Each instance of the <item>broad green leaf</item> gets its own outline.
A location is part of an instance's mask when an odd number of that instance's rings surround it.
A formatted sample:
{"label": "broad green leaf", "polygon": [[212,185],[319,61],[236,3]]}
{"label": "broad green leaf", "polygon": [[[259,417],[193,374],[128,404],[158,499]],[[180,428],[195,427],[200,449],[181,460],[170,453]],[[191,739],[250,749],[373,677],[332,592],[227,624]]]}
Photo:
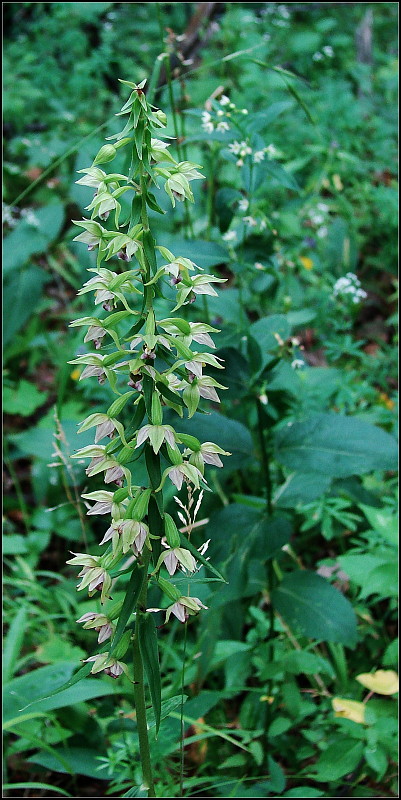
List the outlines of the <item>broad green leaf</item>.
{"label": "broad green leaf", "polygon": [[356,474],[362,474],[376,469],[389,470],[397,468],[397,455],[398,451],[396,439],[381,429],[363,421],[349,417],[332,414],[317,413],[302,421],[288,424],[277,432],[275,437],[276,459],[294,471],[319,472],[324,476],[343,477]]}
{"label": "broad green leaf", "polygon": [[305,472],[306,473],[297,472],[290,475],[284,483],[276,491],[273,502],[279,508],[294,508],[299,504],[309,503],[319,498],[330,488],[331,480],[330,476],[323,476],[319,473]]}
{"label": "broad green leaf", "polygon": [[299,570],[292,573],[286,574],[279,586],[272,591],[272,600],[275,610],[279,613],[290,628],[303,635],[317,640],[339,642],[350,647],[355,647],[357,634],[355,614],[351,605],[347,599],[325,579],[315,573],[305,570]]}
{"label": "broad green leaf", "polygon": [[37,389],[34,384],[25,380],[21,380],[15,388],[5,386],[3,396],[3,409],[6,413],[13,414],[19,414],[23,416],[29,416],[38,408],[45,403],[47,399],[47,395]]}
{"label": "broad green leaf", "polygon": [[37,710],[41,712],[60,708],[91,699],[116,693],[118,687],[106,680],[94,679],[85,679],[91,668],[91,663],[87,664],[72,677],[72,674],[76,665],[72,662],[60,662],[60,663],[39,668],[24,675],[13,679],[4,686],[4,699],[3,712],[5,721],[15,717],[17,720],[19,712],[23,713],[28,708],[33,712]]}
{"label": "broad green leaf", "polygon": [[156,737],[159,731],[161,716],[161,680],[158,650],[158,644],[156,627],[154,617],[149,613],[141,614],[139,620],[139,645],[142,658],[148,681],[149,688],[152,701],[152,705],[155,717],[156,729]]}
{"label": "broad green leaf", "polygon": [[4,240],[3,255],[4,253],[3,268],[5,277],[21,267],[33,254],[45,252],[48,246],[58,235],[64,218],[64,205],[59,201],[34,211],[34,217],[35,225],[31,224],[24,218]]}
{"label": "broad green leaf", "polygon": [[287,319],[284,315],[277,314],[262,318],[250,325],[248,330],[249,352],[253,372],[259,371],[275,359],[278,353],[280,347],[280,343],[288,339],[291,329]]}
{"label": "broad green leaf", "polygon": [[283,516],[275,515],[271,517],[264,515],[259,522],[256,523],[253,533],[258,544],[258,558],[263,562],[274,557],[289,540],[293,532],[292,526],[289,520]]}
{"label": "broad green leaf", "polygon": [[326,782],[335,781],[354,770],[358,765],[363,753],[363,743],[350,737],[340,738],[335,742],[329,745],[313,767],[313,771],[309,772],[308,776],[319,782]]}
{"label": "broad green leaf", "polygon": [[[83,747],[71,747],[65,746],[60,749],[60,754],[69,766],[72,774],[84,775],[88,777],[95,778],[102,780],[108,780],[108,776],[105,770],[100,769],[101,763],[99,760],[99,755],[106,755],[103,752]],[[41,752],[29,758],[28,761],[33,764],[37,764],[49,770],[57,772],[66,773],[67,771],[60,762],[55,754]]]}
{"label": "broad green leaf", "polygon": [[36,306],[41,298],[43,286],[49,281],[49,276],[37,266],[30,266],[23,270],[19,270],[10,275],[9,279],[5,282],[3,303],[7,312],[4,316],[3,323],[3,341],[5,346],[12,340],[15,335],[34,312]]}
{"label": "broad green leaf", "polygon": [[365,505],[360,506],[372,527],[376,531],[382,535],[389,543],[397,546],[398,542],[398,523],[396,515],[391,513],[388,509],[382,508],[376,508]]}

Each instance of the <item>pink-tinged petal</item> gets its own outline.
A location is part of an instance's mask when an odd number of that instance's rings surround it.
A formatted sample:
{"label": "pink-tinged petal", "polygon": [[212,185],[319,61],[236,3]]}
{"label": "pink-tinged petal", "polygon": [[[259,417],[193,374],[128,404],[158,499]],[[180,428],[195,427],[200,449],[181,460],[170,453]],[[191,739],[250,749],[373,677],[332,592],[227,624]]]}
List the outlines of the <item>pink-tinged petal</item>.
{"label": "pink-tinged petal", "polygon": [[164,562],[167,569],[171,577],[175,572],[178,565],[178,560],[176,556],[173,551],[171,551],[164,554]]}
{"label": "pink-tinged petal", "polygon": [[123,668],[120,663],[117,661],[104,671],[112,677],[114,678],[118,678],[123,672]]}
{"label": "pink-tinged petal", "polygon": [[202,452],[202,455],[205,463],[219,467],[223,467],[224,466],[221,460],[217,454],[212,453]]}
{"label": "pink-tinged petal", "polygon": [[201,362],[193,361],[189,361],[185,363],[185,367],[197,377],[200,378],[202,377],[202,366]]}
{"label": "pink-tinged petal", "polygon": [[97,514],[102,515],[110,513],[112,508],[112,503],[104,501],[105,502],[96,502],[92,508],[87,511],[87,515],[93,515]]}
{"label": "pink-tinged petal", "polygon": [[99,615],[95,612],[88,612],[81,616],[76,622],[79,623],[95,620],[94,619]]}
{"label": "pink-tinged petal", "polygon": [[173,484],[176,486],[178,490],[180,490],[182,486],[183,482],[183,475],[181,471],[177,468],[175,467],[169,471],[168,475]]}
{"label": "pink-tinged petal", "polygon": [[116,530],[113,526],[110,526],[107,530],[103,538],[99,543],[101,546],[112,538]]}
{"label": "pink-tinged petal", "polygon": [[197,597],[196,597],[191,598],[201,607],[204,609],[205,609],[209,608],[202,603]]}
{"label": "pink-tinged petal", "polygon": [[206,333],[200,333],[192,336],[193,340],[200,344],[203,344],[209,347],[214,348],[216,347],[214,342],[210,335]]}
{"label": "pink-tinged petal", "polygon": [[109,483],[118,480],[125,475],[121,466],[117,465],[117,466],[112,467],[106,471],[104,479],[104,483]]}
{"label": "pink-tinged petal", "polygon": [[115,428],[114,422],[111,420],[107,420],[97,426],[96,431],[95,439],[95,443],[114,432]]}
{"label": "pink-tinged petal", "polygon": [[156,613],[164,610],[166,609],[156,608],[147,608],[146,611],[149,612]]}
{"label": "pink-tinged petal", "polygon": [[102,625],[99,631],[98,642],[98,643],[102,643],[112,636],[113,632],[113,628],[111,624]]}
{"label": "pink-tinged petal", "polygon": [[136,447],[135,449],[142,445],[146,440],[148,438],[150,426],[146,425],[140,429],[137,436],[137,440]]}
{"label": "pink-tinged petal", "polygon": [[88,658],[83,660],[83,663],[92,662],[96,661],[98,659],[98,655],[93,655]]}
{"label": "pink-tinged petal", "polygon": [[100,367],[92,366],[87,366],[83,371],[80,376],[79,380],[81,380],[87,377],[91,377],[94,376],[98,377],[102,375],[104,370]]}
{"label": "pink-tinged petal", "polygon": [[[186,613],[185,608],[181,603],[177,602],[171,606],[168,610],[169,611],[176,616],[178,620],[184,623],[185,623],[186,619]],[[167,620],[167,615],[166,617],[166,622]]]}
{"label": "pink-tinged petal", "polygon": [[175,441],[175,437],[173,431],[166,427],[164,429],[164,438],[168,444],[172,447],[174,447]]}
{"label": "pink-tinged petal", "polygon": [[220,399],[215,389],[212,387],[200,386],[199,384],[199,388],[200,396],[206,399],[219,403]]}

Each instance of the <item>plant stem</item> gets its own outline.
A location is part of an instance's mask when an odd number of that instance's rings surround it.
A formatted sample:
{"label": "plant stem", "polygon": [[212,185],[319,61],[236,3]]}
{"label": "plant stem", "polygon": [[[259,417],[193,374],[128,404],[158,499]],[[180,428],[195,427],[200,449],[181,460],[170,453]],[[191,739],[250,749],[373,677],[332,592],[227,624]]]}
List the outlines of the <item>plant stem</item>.
{"label": "plant stem", "polygon": [[141,611],[146,609],[147,593],[148,586],[147,571],[151,555],[150,551],[146,548],[143,557],[143,566],[145,574],[141,591],[138,601],[136,615],[133,651],[134,678],[135,682],[134,687],[134,695],[140,754],[144,782],[148,790],[148,797],[156,797],[153,779],[149,743],[146,711],[144,681],[144,671],[142,658],[139,643],[139,622]]}
{"label": "plant stem", "polygon": [[259,443],[261,452],[263,473],[266,491],[266,498],[267,510],[269,517],[272,513],[272,485],[270,472],[269,459],[265,441],[263,419],[263,414],[262,405],[259,399],[255,398],[258,422],[258,427]]}

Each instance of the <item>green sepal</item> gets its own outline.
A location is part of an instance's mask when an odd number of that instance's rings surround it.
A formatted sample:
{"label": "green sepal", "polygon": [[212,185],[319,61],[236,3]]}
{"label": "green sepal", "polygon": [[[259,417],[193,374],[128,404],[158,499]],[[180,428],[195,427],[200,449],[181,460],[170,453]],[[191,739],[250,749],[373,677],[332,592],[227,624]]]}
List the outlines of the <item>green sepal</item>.
{"label": "green sepal", "polygon": [[113,503],[120,503],[128,497],[128,491],[125,487],[121,487],[114,492],[113,497]]}
{"label": "green sepal", "polygon": [[183,444],[190,449],[195,452],[201,450],[201,442],[195,437],[191,435],[179,433],[177,435],[179,442]]}
{"label": "green sepal", "polygon": [[166,540],[171,548],[180,547],[181,542],[179,533],[176,525],[173,519],[169,514],[165,513],[164,515],[165,531]]}
{"label": "green sepal", "polygon": [[118,660],[122,659],[125,655],[128,649],[132,636],[132,631],[125,631],[120,640],[118,644],[114,646],[114,651],[113,656]]}
{"label": "green sepal", "polygon": [[171,582],[166,579],[162,577],[158,577],[158,582],[159,587],[166,596],[175,603],[179,600],[182,594]]}
{"label": "green sepal", "polygon": [[157,381],[156,386],[162,396],[169,402],[179,406],[186,407],[184,402],[179,394],[173,391],[161,381]]}
{"label": "green sepal", "polygon": [[127,507],[127,509],[125,517],[128,519],[134,519],[140,521],[144,518],[147,513],[148,509],[149,501],[151,493],[151,489],[147,488],[148,489],[141,490],[133,500],[131,500]]}
{"label": "green sepal", "polygon": [[122,395],[111,404],[107,412],[107,416],[114,417],[121,413],[123,409],[128,401],[135,393],[134,391],[130,391]]}
{"label": "green sepal", "polygon": [[155,273],[157,269],[156,257],[155,254],[155,241],[150,231],[144,231],[143,236],[143,246],[146,258],[149,264],[152,273]]}
{"label": "green sepal", "polygon": [[162,215],[164,215],[166,212],[159,206],[153,193],[147,192],[146,197],[146,202],[150,209]]}

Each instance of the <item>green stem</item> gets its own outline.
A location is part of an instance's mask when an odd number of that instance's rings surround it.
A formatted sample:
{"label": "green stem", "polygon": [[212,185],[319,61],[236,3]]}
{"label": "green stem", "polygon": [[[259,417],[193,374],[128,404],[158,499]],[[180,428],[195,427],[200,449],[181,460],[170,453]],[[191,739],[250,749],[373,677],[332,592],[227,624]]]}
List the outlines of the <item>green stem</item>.
{"label": "green stem", "polygon": [[[258,425],[258,432],[262,461],[262,468],[266,492],[266,507],[268,516],[271,517],[273,511],[272,502],[272,483],[270,471],[269,455],[266,443],[263,419],[263,410],[259,398],[256,398],[256,402]],[[269,650],[269,660],[272,664],[274,660],[274,646],[273,642],[275,630],[274,608],[272,603],[271,594],[273,589],[275,576],[273,560],[270,558],[267,565],[267,588],[269,595],[269,625],[267,637],[267,642]],[[269,751],[270,747],[269,740],[269,731],[272,720],[272,710],[270,706],[270,699],[272,688],[272,678],[267,682],[267,688],[266,692],[268,699],[266,704],[265,731],[264,736],[267,762],[268,764]]]}
{"label": "green stem", "polygon": [[146,609],[148,584],[147,571],[151,555],[149,550],[145,547],[143,558],[143,565],[146,572],[138,602],[136,614],[134,642],[133,649],[134,681],[134,695],[140,754],[144,782],[148,790],[148,797],[156,797],[154,785],[150,753],[145,700],[144,673],[143,663],[139,643],[139,624],[140,614]]}
{"label": "green stem", "polygon": [[263,416],[262,404],[258,398],[256,398],[256,403],[258,423],[258,432],[262,461],[262,467],[266,491],[266,500],[268,515],[271,516],[272,512],[272,484],[270,472],[269,457],[267,450],[264,433]]}

